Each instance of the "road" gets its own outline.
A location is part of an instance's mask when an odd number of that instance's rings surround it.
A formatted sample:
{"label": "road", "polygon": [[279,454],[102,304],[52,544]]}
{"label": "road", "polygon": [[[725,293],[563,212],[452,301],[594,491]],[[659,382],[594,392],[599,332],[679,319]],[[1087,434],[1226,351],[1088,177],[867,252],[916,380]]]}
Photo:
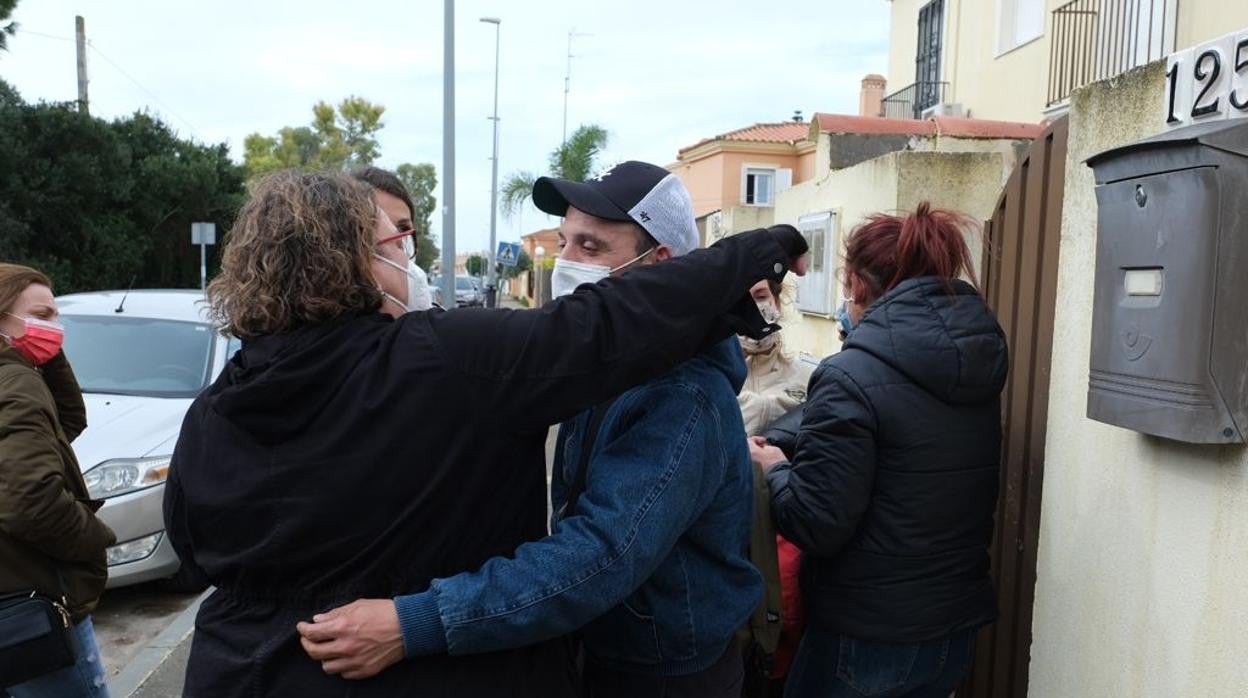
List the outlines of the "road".
{"label": "road", "polygon": [[136,586],[107,590],[93,615],[93,619],[102,657],[110,679],[116,677],[123,667],[154,638],[183,610],[199,595],[163,591],[156,584],[142,584]]}

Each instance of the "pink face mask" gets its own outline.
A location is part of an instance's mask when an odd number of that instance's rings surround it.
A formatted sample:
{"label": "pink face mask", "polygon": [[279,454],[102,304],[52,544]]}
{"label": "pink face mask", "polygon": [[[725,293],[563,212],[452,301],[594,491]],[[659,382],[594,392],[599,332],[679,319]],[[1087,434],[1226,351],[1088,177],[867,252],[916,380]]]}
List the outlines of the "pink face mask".
{"label": "pink face mask", "polygon": [[25,331],[20,337],[5,337],[17,351],[35,366],[42,366],[59,354],[62,348],[64,335],[64,328],[60,324],[35,318],[25,318],[9,313],[5,313],[25,323]]}

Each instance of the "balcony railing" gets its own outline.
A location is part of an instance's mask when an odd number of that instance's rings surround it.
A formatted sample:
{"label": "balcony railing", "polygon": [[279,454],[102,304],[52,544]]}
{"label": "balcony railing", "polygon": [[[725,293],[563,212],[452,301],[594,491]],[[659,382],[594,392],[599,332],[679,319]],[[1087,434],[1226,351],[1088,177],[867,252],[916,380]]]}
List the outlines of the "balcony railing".
{"label": "balcony railing", "polygon": [[885,97],[881,103],[881,116],[889,118],[914,119],[921,119],[924,109],[943,103],[948,82],[916,82]]}
{"label": "balcony railing", "polygon": [[1074,90],[1087,84],[1111,77],[1169,54],[1174,50],[1179,0],[1074,0],[1053,11],[1051,55],[1049,77],[1048,104],[1052,106],[1065,100]]}

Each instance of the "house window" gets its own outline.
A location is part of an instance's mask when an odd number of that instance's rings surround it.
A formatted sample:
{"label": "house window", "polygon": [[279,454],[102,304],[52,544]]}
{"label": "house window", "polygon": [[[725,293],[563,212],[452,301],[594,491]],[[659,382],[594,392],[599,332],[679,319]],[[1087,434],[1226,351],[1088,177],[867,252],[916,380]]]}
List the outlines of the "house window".
{"label": "house window", "polygon": [[920,117],[922,111],[939,103],[941,99],[941,56],[943,49],[943,0],[932,0],[920,8],[918,23],[918,42],[916,54],[916,70],[914,104],[913,108],[916,119]]}
{"label": "house window", "polygon": [[775,169],[755,168],[745,168],[744,175],[743,194],[742,203],[749,206],[773,206],[776,173]]}
{"label": "house window", "polygon": [[998,55],[1002,54],[1039,38],[1044,33],[1045,5],[1044,0],[998,0]]}
{"label": "house window", "polygon": [[837,249],[835,230],[836,215],[832,212],[826,211],[799,217],[798,228],[809,244],[810,265],[806,275],[797,278],[797,309],[802,312],[830,317],[834,309],[834,299],[835,257]]}

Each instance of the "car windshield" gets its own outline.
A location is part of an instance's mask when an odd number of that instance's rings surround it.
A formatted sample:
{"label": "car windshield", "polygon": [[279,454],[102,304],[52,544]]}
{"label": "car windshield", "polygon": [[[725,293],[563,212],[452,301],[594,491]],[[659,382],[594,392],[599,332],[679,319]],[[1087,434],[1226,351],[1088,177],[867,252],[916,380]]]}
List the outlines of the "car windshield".
{"label": "car windshield", "polygon": [[456,277],[456,289],[462,291],[467,291],[476,290],[471,280],[466,277]]}
{"label": "car windshield", "polygon": [[146,318],[73,315],[62,315],[59,320],[65,325],[65,351],[84,392],[159,397],[194,397],[208,383],[214,333],[208,324]]}

